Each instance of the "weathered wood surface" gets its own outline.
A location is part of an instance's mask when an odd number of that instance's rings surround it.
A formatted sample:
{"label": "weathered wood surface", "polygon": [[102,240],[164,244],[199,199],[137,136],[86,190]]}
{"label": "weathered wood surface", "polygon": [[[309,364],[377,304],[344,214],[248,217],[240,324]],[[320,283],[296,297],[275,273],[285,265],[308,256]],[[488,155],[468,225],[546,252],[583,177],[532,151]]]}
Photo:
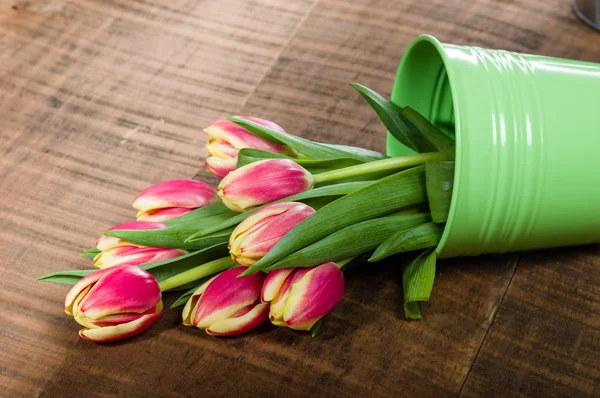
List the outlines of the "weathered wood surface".
{"label": "weathered wood surface", "polygon": [[76,252],[91,245],[102,230],[135,215],[128,204],[135,193],[148,184],[173,177],[192,176],[202,168],[205,138],[199,130],[217,116],[232,114],[252,114],[277,121],[289,131],[317,140],[384,149],[383,129],[347,83],[355,80],[388,95],[398,62],[413,36],[429,32],[444,41],[600,62],[600,35],[580,23],[573,15],[568,1],[386,1],[284,0],[262,1],[71,1],[0,1],[0,104],[2,168],[0,275],[0,396],[254,396],[345,396],[359,394],[367,396],[598,396],[600,385],[599,246],[441,261],[431,303],[424,306],[422,322],[403,320],[398,266],[390,263],[364,267],[348,274],[346,296],[329,317],[322,332],[315,340],[301,333],[266,326],[248,336],[220,340],[181,325],[178,311],[169,311],[146,333],[123,343],[100,346],[78,339],[78,326],[61,311],[66,286],[34,283],[35,276],[59,269],[90,266]]}

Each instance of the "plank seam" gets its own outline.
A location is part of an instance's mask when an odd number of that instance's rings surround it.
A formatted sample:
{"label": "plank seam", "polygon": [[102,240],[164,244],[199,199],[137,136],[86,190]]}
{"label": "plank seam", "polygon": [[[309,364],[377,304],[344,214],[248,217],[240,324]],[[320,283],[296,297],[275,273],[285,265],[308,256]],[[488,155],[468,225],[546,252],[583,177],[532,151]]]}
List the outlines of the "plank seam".
{"label": "plank seam", "polygon": [[458,397],[462,396],[462,393],[465,385],[470,376],[474,366],[479,356],[481,349],[488,337],[489,333],[492,328],[494,324],[499,310],[503,304],[508,291],[512,283],[517,270],[522,258],[522,253],[519,253],[518,257],[515,264],[513,272],[500,300],[500,301],[493,314],[492,319],[479,346],[466,374],[464,379],[458,392],[456,396]]}

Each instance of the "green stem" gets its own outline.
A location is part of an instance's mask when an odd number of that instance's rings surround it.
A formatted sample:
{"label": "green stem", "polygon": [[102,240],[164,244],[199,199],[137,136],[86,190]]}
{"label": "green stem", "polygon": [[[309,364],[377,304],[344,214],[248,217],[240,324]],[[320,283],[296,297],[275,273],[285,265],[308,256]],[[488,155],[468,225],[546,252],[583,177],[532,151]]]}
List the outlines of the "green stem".
{"label": "green stem", "polygon": [[367,174],[384,171],[388,171],[396,169],[402,169],[423,164],[429,161],[437,161],[445,159],[444,155],[440,152],[422,153],[421,154],[390,158],[369,162],[362,164],[351,166],[314,175],[313,180],[315,185],[320,183]]}
{"label": "green stem", "polygon": [[336,261],[335,264],[339,267],[337,268],[343,269],[343,267],[351,261],[357,257],[351,257],[346,259]]}
{"label": "green stem", "polygon": [[232,267],[234,264],[230,257],[223,257],[198,266],[171,277],[159,282],[159,285],[162,292],[173,289],[186,284],[227,269]]}

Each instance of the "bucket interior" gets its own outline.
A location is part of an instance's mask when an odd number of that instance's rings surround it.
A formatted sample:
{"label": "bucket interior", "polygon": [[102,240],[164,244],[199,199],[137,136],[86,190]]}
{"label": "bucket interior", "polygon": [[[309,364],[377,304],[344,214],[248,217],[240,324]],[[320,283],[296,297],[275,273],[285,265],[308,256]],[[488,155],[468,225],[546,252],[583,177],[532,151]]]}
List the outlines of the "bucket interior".
{"label": "bucket interior", "polygon": [[[404,55],[398,70],[391,97],[392,102],[402,107],[409,106],[420,113],[439,129],[452,138],[455,138],[455,115],[452,91],[446,68],[444,64],[444,51],[440,43],[434,38],[430,36],[421,36],[413,42]],[[394,139],[388,132],[387,143],[387,153],[391,156],[400,156],[415,153]],[[448,220],[443,235],[437,248],[438,254],[440,254],[446,241],[450,224],[452,220],[453,208],[451,204]],[[454,203],[456,187],[456,177],[452,201]],[[457,155],[457,170],[459,160]]]}

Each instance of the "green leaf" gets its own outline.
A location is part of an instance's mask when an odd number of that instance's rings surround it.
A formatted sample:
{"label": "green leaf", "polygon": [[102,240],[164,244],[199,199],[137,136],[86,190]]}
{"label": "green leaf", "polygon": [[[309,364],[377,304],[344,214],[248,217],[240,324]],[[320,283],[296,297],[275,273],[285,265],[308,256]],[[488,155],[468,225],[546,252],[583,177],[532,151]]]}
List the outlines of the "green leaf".
{"label": "green leaf", "polygon": [[[344,183],[323,187],[315,188],[280,200],[276,202],[304,201],[308,199],[345,195],[367,187],[375,181],[367,181],[365,182],[356,182]],[[264,205],[255,209],[240,213],[218,224],[197,231],[188,237],[188,242],[195,242],[196,240],[209,234],[215,233],[225,228],[229,228],[238,224],[256,211],[260,210]]]}
{"label": "green leaf", "polygon": [[398,253],[428,248],[437,246],[443,232],[443,227],[433,223],[425,223],[409,229],[398,231],[381,243],[368,261],[373,262],[379,261],[385,258]]}
{"label": "green leaf", "polygon": [[438,129],[424,117],[413,109],[409,107],[405,107],[401,112],[401,115],[405,117],[410,124],[414,125],[427,140],[435,147],[434,151],[436,150],[443,153],[447,160],[455,160],[455,141],[449,137]]}
{"label": "green leaf", "polygon": [[213,276],[209,276],[198,281],[194,282],[195,286],[191,288],[182,294],[170,307],[170,309],[173,309],[185,305],[189,299],[198,288]]}
{"label": "green leaf", "polygon": [[341,158],[353,158],[366,162],[386,158],[381,154],[376,155],[361,153],[355,150],[350,151],[315,142],[286,133],[275,130],[241,118],[232,117],[228,119],[254,134],[265,139],[275,142],[285,144],[311,158],[317,160]]}
{"label": "green leaf", "polygon": [[322,326],[323,320],[323,318],[321,318],[312,326],[309,332],[310,332],[311,337],[316,337],[316,336],[319,332]]}
{"label": "green leaf", "polygon": [[83,250],[83,253],[89,253],[96,254],[100,253],[100,250],[95,247],[91,248],[90,248]]}
{"label": "green leaf", "polygon": [[455,161],[433,161],[426,163],[426,183],[429,205],[431,210],[432,220],[437,223],[443,223],[447,221],[449,211],[451,202],[454,178]]}
{"label": "green leaf", "polygon": [[346,145],[336,144],[323,143],[322,145],[328,146],[330,147],[339,149],[362,156],[368,156],[374,159],[383,159],[388,157],[376,151],[371,150],[359,147],[350,146]]}
{"label": "green leaf", "polygon": [[192,224],[198,226],[198,224],[205,225],[216,222],[220,219],[224,219],[236,214],[225,206],[220,200],[211,204],[192,211],[174,219],[168,220],[162,222],[170,227],[174,227],[176,226],[181,228],[184,225],[188,225]]}
{"label": "green leaf", "polygon": [[365,163],[357,159],[349,158],[338,158],[322,160],[318,160],[298,158],[294,158],[287,156],[259,150],[255,149],[245,148],[239,151],[238,155],[237,168],[241,167],[254,162],[266,159],[283,158],[292,160],[306,169],[313,174],[318,174],[324,172]]}
{"label": "green leaf", "polygon": [[403,275],[404,301],[404,308],[406,317],[412,319],[420,319],[421,315],[418,304],[421,301],[428,301],[430,297],[435,277],[436,257],[436,252],[432,249],[426,249],[404,268]]}
{"label": "green leaf", "polygon": [[426,201],[424,167],[423,165],[402,171],[373,183],[368,186],[334,201],[300,223],[291,230],[260,260],[249,268],[244,274],[248,275],[270,266],[286,256],[315,242],[342,228],[359,222],[391,213],[405,207]]}
{"label": "green leaf", "polygon": [[[229,255],[227,244],[223,244],[216,245],[178,257],[162,261],[140,265],[140,267],[146,270],[155,277],[155,279],[159,282],[200,265],[216,259],[224,257]],[[98,271],[98,269],[90,270],[71,270],[54,272],[37,278],[36,280],[57,283],[74,284],[83,277],[94,272]],[[180,291],[189,288],[187,284],[178,288]],[[232,260],[231,265],[235,265]]]}
{"label": "green leaf", "polygon": [[[198,230],[198,226],[188,225],[183,226],[177,226],[154,230],[117,230],[105,232],[103,235],[112,236],[141,245],[153,247],[176,248],[196,250],[200,250],[217,244],[227,242],[230,234],[234,228],[223,229],[211,234],[204,235],[199,239],[190,242],[186,240],[190,235]],[[228,219],[220,219],[220,224]]]}
{"label": "green leaf", "polygon": [[[171,277],[198,266],[206,263],[229,255],[229,251],[226,244],[222,243],[210,247],[168,260],[141,265],[141,268],[146,270],[155,277],[158,282],[160,282]],[[233,260],[230,265],[234,265]],[[183,287],[178,288],[182,289]]]}
{"label": "green leaf", "polygon": [[82,252],[81,254],[80,252],[80,256],[93,260],[95,258],[97,254],[89,252]]}
{"label": "green leaf", "polygon": [[297,267],[309,267],[332,261],[342,260],[360,255],[371,251],[398,230],[402,231],[423,224],[430,220],[429,213],[392,215],[363,221],[343,228],[314,243],[295,252],[278,261],[266,269],[269,271],[280,268]]}
{"label": "green leaf", "polygon": [[98,270],[68,270],[66,271],[61,271],[53,272],[37,278],[36,281],[51,282],[55,283],[70,284],[74,284],[78,282],[81,278]]}
{"label": "green leaf", "polygon": [[395,138],[406,146],[419,153],[436,152],[435,148],[419,131],[416,127],[409,123],[402,117],[400,113],[402,109],[396,105],[388,101],[383,97],[369,88],[353,82],[351,86],[359,92],[359,93],[373,109],[384,125]]}

